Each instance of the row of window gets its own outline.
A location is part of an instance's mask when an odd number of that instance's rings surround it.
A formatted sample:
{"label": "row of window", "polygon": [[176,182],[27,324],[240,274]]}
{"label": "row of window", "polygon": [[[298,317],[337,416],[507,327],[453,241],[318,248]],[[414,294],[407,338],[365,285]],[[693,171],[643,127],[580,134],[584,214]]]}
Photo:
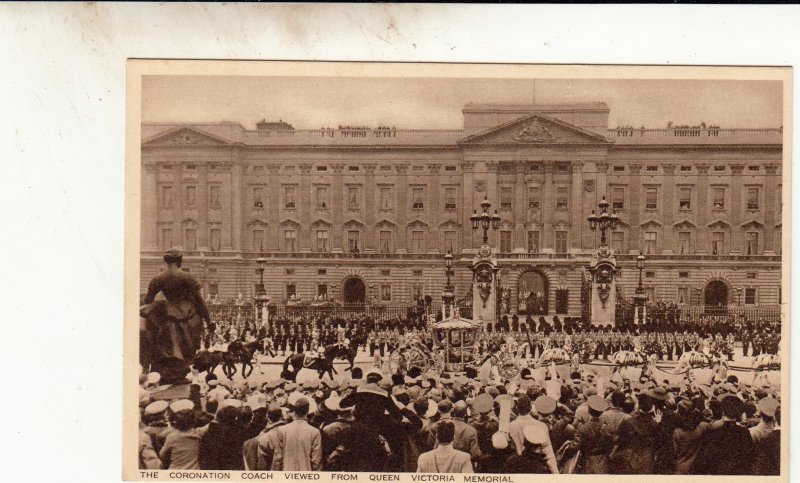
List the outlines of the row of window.
{"label": "row of window", "polygon": [[[678,210],[683,211],[692,211],[694,186],[678,186]],[[378,210],[389,211],[394,209],[394,195],[392,187],[379,186]],[[346,207],[350,210],[360,210],[362,206],[362,188],[358,186],[347,186]],[[624,187],[612,186],[610,190],[610,201],[612,210],[621,211],[625,210],[626,199]],[[745,193],[745,206],[747,210],[756,211],[760,209],[761,187],[747,187]],[[644,186],[645,210],[659,210],[659,186]],[[424,210],[426,201],[425,186],[411,186],[411,210]],[[726,187],[711,187],[711,205],[713,210],[726,210]],[[529,210],[539,211],[542,204],[541,186],[529,186],[527,205]],[[554,208],[561,211],[569,209],[569,188],[564,186],[556,187]],[[317,210],[326,210],[330,207],[329,186],[317,186],[315,204]],[[283,193],[283,209],[297,209],[297,186],[284,186]],[[444,187],[444,199],[443,207],[445,211],[455,211],[457,207],[457,187]],[[501,186],[499,205],[501,210],[511,210],[513,206],[513,186]],[[264,209],[266,187],[257,186],[252,188],[252,207],[259,209]],[[160,205],[163,209],[171,209],[173,205],[173,187],[164,184],[161,188]],[[184,187],[184,206],[189,207],[197,207],[197,186],[189,185]],[[209,190],[209,205],[211,209],[220,209],[220,185],[210,185]],[[781,206],[779,189],[777,207]]]}
{"label": "row of window", "polygon": [[[747,231],[745,235],[744,255],[757,255],[762,254],[761,233],[757,231]],[[714,231],[711,235],[709,253],[713,255],[728,254],[729,247],[726,238],[726,232]],[[315,229],[313,233],[313,250],[322,253],[330,251],[330,229]],[[695,249],[692,231],[678,231],[677,254],[686,255],[694,253]],[[410,233],[410,253],[425,253],[427,249],[426,244],[426,231],[413,229]],[[378,253],[394,253],[394,230],[379,230],[378,235]],[[643,253],[648,254],[659,254],[659,232],[646,230],[643,234]],[[360,230],[346,230],[348,253],[359,253],[363,247]],[[297,229],[284,229],[282,250],[286,252],[296,252],[298,248],[297,240],[298,236]],[[255,252],[264,251],[266,247],[266,230],[254,228],[251,232],[251,250]],[[510,254],[513,250],[513,231],[502,229],[499,233],[499,252]],[[184,228],[182,244],[185,250],[194,252],[197,248],[197,228]],[[626,253],[625,231],[611,231],[610,236],[610,246],[618,253]],[[557,230],[554,234],[554,244],[555,252],[561,254],[568,253],[568,231]],[[541,249],[541,231],[527,231],[527,253],[538,254]],[[442,249],[458,252],[458,231],[445,230],[442,239]],[[220,251],[221,229],[211,228],[209,232],[209,250]],[[172,228],[162,228],[160,245],[163,250],[174,246],[173,232]],[[781,255],[781,242],[776,245],[776,254]],[[775,238],[780,241],[780,231]]]}

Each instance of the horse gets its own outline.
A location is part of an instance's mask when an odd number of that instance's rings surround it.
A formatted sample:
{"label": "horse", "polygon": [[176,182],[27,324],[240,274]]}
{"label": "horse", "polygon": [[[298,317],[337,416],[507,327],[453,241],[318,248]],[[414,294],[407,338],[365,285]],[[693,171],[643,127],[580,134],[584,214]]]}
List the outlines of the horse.
{"label": "horse", "polygon": [[332,344],[325,347],[325,355],[326,359],[330,357],[332,363],[337,359],[342,359],[346,361],[350,364],[346,371],[352,371],[357,353],[358,342],[354,340],[350,342],[349,347],[343,347],[339,344]]}
{"label": "horse", "polygon": [[202,350],[197,352],[192,364],[198,372],[206,372],[211,375],[223,361],[223,352],[216,351],[212,352],[207,350]]}
{"label": "horse", "polygon": [[[246,379],[251,375],[254,369],[253,361],[256,353],[262,349],[262,342],[257,340],[247,343],[240,342],[234,346],[235,352],[234,356],[242,365],[242,377]],[[229,346],[229,352],[231,349]]]}
{"label": "horse", "polygon": [[[333,368],[334,356],[338,349],[337,344],[332,344],[325,347],[324,353],[324,357],[320,358],[315,358],[311,364],[307,366],[305,364],[306,357],[304,353],[294,354],[287,357],[283,365],[283,372],[288,374],[290,380],[295,381],[297,376],[301,369],[306,368],[318,371],[318,377],[321,379],[326,372],[332,380],[335,373],[339,373]],[[349,370],[353,368],[351,359],[351,366]]]}

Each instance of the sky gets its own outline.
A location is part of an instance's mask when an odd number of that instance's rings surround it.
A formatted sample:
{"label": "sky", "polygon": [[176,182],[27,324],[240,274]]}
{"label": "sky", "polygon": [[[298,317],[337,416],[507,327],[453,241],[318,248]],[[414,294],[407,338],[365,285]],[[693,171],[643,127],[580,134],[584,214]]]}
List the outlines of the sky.
{"label": "sky", "polygon": [[463,129],[462,108],[469,104],[532,104],[554,104],[603,101],[610,107],[609,127],[625,126],[663,128],[671,120],[677,125],[696,125],[702,122],[727,128],[776,128],[782,125],[782,87],[780,81],[700,80],[487,79],[307,77],[184,76],[145,76],[142,85],[142,122],[208,122],[235,121],[252,130],[260,119],[289,122],[297,129],[313,129],[343,125],[376,127],[380,125],[393,126],[399,129]]}

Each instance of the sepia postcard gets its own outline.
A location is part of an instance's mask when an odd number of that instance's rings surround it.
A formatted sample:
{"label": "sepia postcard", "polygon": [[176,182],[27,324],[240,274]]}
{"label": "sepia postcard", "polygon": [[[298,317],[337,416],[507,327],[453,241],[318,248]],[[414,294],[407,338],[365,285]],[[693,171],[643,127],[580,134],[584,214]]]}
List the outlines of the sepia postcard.
{"label": "sepia postcard", "polygon": [[123,478],[142,481],[290,481],[516,483],[589,474],[612,481],[642,481],[641,475],[762,482],[788,478],[789,240],[791,132],[791,68],[129,60],[127,118]]}

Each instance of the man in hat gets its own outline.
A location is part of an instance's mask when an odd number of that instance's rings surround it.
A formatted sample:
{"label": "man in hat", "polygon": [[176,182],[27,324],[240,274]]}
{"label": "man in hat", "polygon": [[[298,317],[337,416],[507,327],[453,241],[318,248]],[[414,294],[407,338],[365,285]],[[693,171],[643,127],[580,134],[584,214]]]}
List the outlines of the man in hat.
{"label": "man in hat", "polygon": [[158,400],[151,403],[145,407],[142,418],[145,425],[144,431],[151,439],[152,445],[154,450],[159,454],[166,436],[164,433],[171,429],[167,425],[166,414],[169,404],[164,400]]}
{"label": "man in hat", "polygon": [[[209,312],[200,292],[201,286],[193,276],[180,268],[182,263],[182,250],[174,248],[167,251],[163,257],[168,267],[152,279],[139,311],[144,320],[144,326],[139,335],[149,342],[145,355],[153,369],[162,374],[162,383],[172,384],[182,382],[196,353],[200,349],[203,330],[203,321],[211,323]],[[162,293],[166,300],[154,301],[157,293]]]}
{"label": "man in hat", "polygon": [[762,475],[780,475],[780,432],[775,422],[780,419],[780,406],[778,401],[770,396],[758,401],[757,407],[760,414],[760,422],[755,426],[749,429],[755,448],[756,454],[753,469],[753,474]]}
{"label": "man in hat", "polygon": [[723,475],[746,475],[752,473],[756,450],[749,430],[736,424],[744,412],[744,405],[741,399],[735,394],[724,394],[719,397],[722,408],[722,415],[721,424],[713,424],[710,430],[705,433],[700,442],[700,449],[692,467],[693,473],[698,474]]}
{"label": "man in hat", "polygon": [[575,440],[581,450],[584,472],[588,474],[608,474],[607,458],[613,446],[613,441],[608,427],[599,419],[608,406],[607,402],[600,396],[595,394],[589,397],[587,401],[590,420],[576,428]]}
{"label": "man in hat", "polygon": [[466,452],[455,449],[453,444],[455,433],[455,426],[451,420],[446,420],[437,425],[436,430],[436,448],[428,452],[421,454],[419,458],[417,472],[420,473],[435,473],[439,474],[448,473],[473,473],[473,468],[470,459],[470,455]]}
{"label": "man in hat", "polygon": [[492,453],[493,449],[492,442],[492,436],[498,431],[499,425],[497,420],[492,411],[494,403],[492,396],[485,392],[476,396],[472,402],[473,416],[470,425],[477,431],[477,436],[478,446],[481,452],[481,456],[477,462],[475,467],[480,467],[482,462],[488,454]]}
{"label": "man in hat", "polygon": [[638,409],[632,413],[630,418],[623,420],[620,424],[616,442],[616,452],[609,462],[610,473],[621,474],[654,474],[656,454],[662,444],[672,444],[672,440],[665,441],[659,426],[662,414],[654,411],[654,401],[648,393],[638,394]]}
{"label": "man in hat", "polygon": [[310,401],[305,397],[299,397],[290,407],[292,421],[278,429],[271,471],[320,471],[322,462],[321,432],[309,424],[307,418],[310,407]]}
{"label": "man in hat", "polygon": [[518,474],[547,474],[549,471],[544,451],[545,445],[548,440],[548,434],[545,428],[533,425],[525,427],[523,431],[524,439],[524,447],[520,455],[514,454],[508,458],[500,471],[501,473]]}
{"label": "man in hat", "polygon": [[[436,448],[437,426],[447,421],[453,424],[455,429],[454,439],[452,443],[454,449],[468,453],[473,460],[477,460],[481,456],[481,451],[478,444],[478,438],[476,429],[470,426],[460,419],[453,417],[453,402],[449,399],[442,399],[438,404],[439,420],[435,423],[431,424],[429,431],[429,445]],[[466,414],[465,410],[461,414]]]}
{"label": "man in hat", "polygon": [[[533,417],[531,413],[533,407],[531,402],[527,395],[521,395],[516,402],[516,408],[517,418],[509,424],[508,429],[509,435],[515,446],[517,455],[523,454],[524,446],[524,428],[531,425],[544,429],[546,433],[548,430],[547,425]],[[558,474],[558,470],[557,463],[552,445],[548,434],[547,438],[543,446],[543,450],[549,471],[554,474]]]}
{"label": "man in hat", "polygon": [[325,425],[321,428],[322,434],[322,447],[323,461],[327,460],[328,456],[342,443],[343,435],[350,431],[353,425],[353,412],[352,407],[343,408],[340,406],[341,398],[337,397],[328,397],[324,403],[325,407],[336,415],[335,421]]}

